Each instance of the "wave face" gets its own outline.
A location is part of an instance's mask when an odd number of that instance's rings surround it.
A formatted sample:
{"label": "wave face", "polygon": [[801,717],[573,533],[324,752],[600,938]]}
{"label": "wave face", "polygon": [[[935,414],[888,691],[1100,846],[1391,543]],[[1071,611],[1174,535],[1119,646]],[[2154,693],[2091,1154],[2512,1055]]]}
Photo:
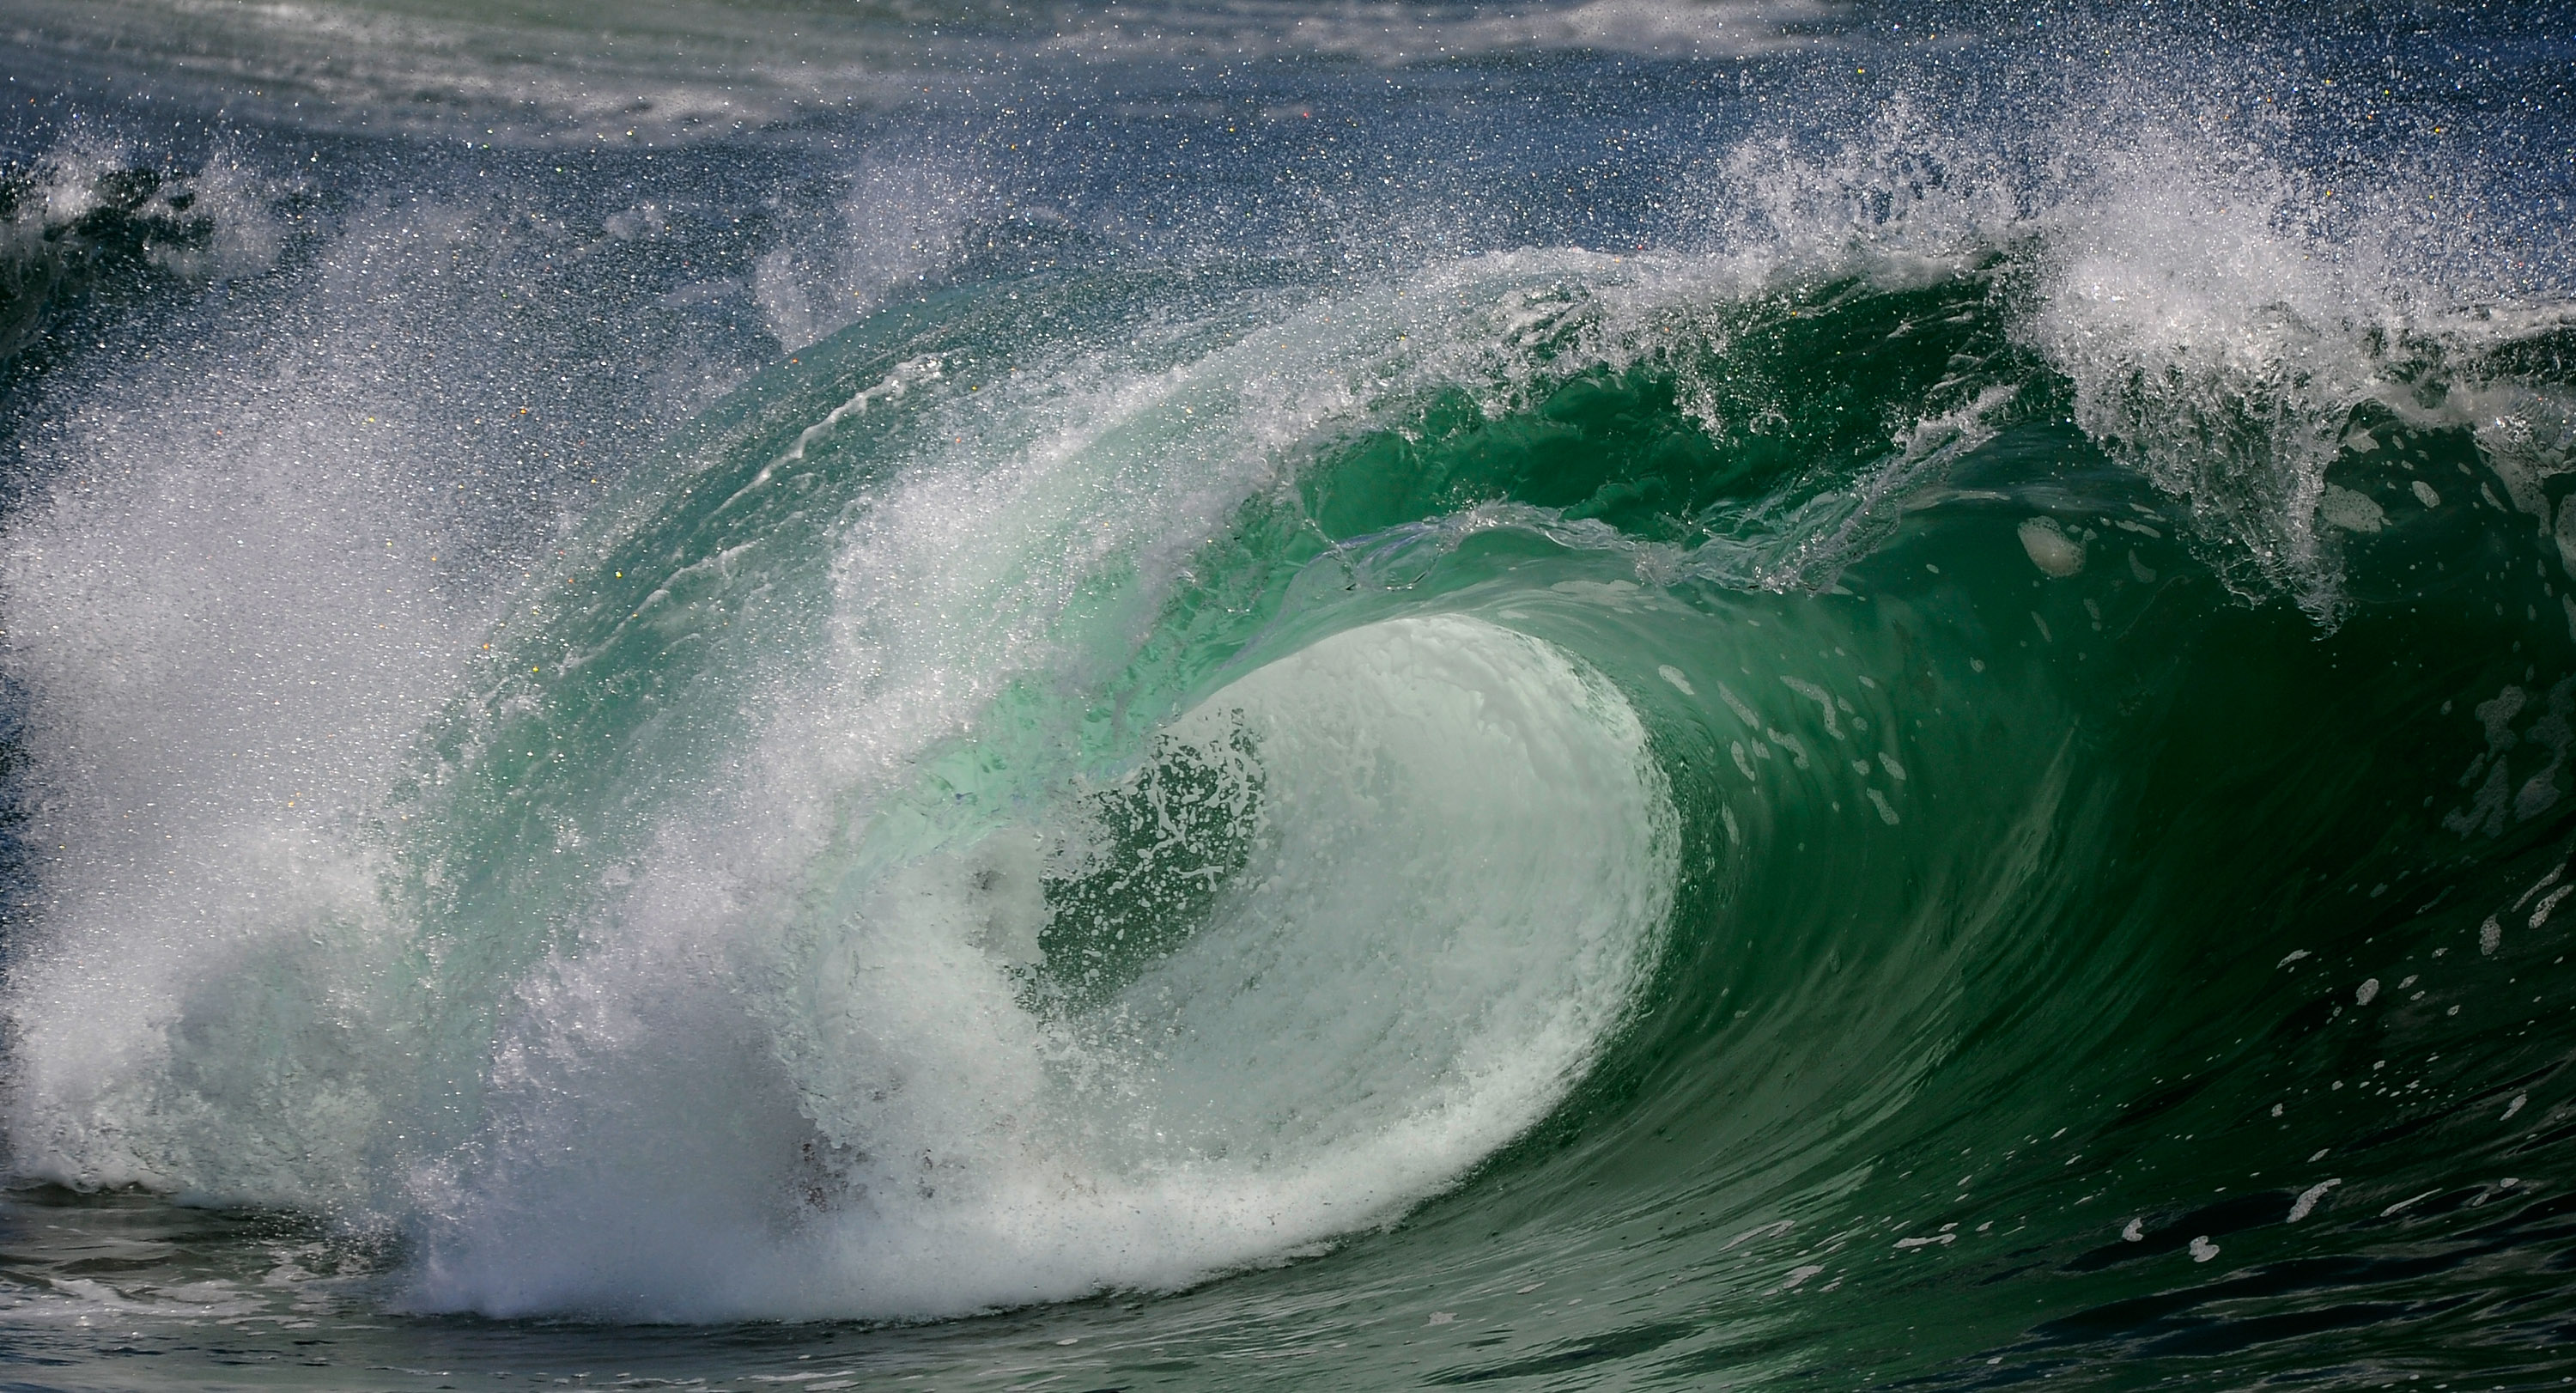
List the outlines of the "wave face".
{"label": "wave face", "polygon": [[[1603,4],[1285,12],[656,12],[589,39],[513,11],[347,10],[341,68],[129,5],[132,53],[47,10],[19,65],[80,75],[64,110],[9,115],[18,161],[0,187],[0,421],[9,443],[0,654],[6,716],[6,1321],[48,1387],[491,1378],[1114,1387],[2081,1385],[2557,1386],[2566,1361],[2567,863],[2576,850],[2576,439],[2562,106],[2532,95],[2568,50],[2509,16],[2297,14],[2267,37],[2228,14],[1990,18]],[[851,82],[775,74],[808,25]],[[219,121],[207,91],[273,80],[294,97]],[[440,54],[400,113],[371,77]],[[705,118],[731,63],[754,110]],[[722,31],[714,57],[651,47]]]}

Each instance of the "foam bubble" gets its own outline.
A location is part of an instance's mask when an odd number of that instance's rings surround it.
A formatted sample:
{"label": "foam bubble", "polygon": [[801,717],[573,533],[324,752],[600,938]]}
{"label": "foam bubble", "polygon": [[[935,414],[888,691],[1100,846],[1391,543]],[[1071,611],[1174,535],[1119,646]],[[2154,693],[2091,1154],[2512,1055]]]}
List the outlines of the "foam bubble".
{"label": "foam bubble", "polygon": [[2031,518],[2017,527],[2017,536],[2033,564],[2049,577],[2062,579],[2076,575],[2084,568],[2085,554],[2082,544],[2069,536],[2052,518]]}

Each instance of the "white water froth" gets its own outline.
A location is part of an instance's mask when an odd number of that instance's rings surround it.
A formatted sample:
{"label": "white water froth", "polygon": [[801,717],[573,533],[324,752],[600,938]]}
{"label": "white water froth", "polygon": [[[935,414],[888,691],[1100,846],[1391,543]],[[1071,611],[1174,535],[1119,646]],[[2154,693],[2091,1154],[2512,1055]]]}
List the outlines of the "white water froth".
{"label": "white water froth", "polygon": [[1527,1128],[1557,1102],[1616,1024],[1655,958],[1674,878],[1674,818],[1635,715],[1605,682],[1541,642],[1462,617],[1395,619],[1337,635],[1244,677],[1174,724],[1175,738],[1210,749],[1248,732],[1263,779],[1262,834],[1207,925],[1104,1004],[1064,1017],[1032,1003],[1021,975],[1043,919],[1033,848],[1063,829],[1021,824],[899,866],[864,892],[854,918],[789,935],[774,996],[738,1013],[718,996],[669,994],[673,963],[613,953],[566,969],[527,1013],[544,1043],[504,1054],[502,1161],[456,1183],[420,1293],[426,1304],[504,1312],[599,1309],[649,1317],[927,1315],[1073,1297],[1110,1286],[1165,1290],[1395,1218]]}
{"label": "white water froth", "polygon": [[2205,556],[2244,594],[2287,593],[2324,618],[2340,609],[2340,533],[2354,531],[2327,478],[2342,452],[2368,453],[2375,442],[2347,434],[2356,407],[2383,411],[2414,428],[2471,430],[2517,509],[2556,529],[2564,551],[2576,556],[2576,511],[2549,502],[2542,481],[2576,466],[2576,403],[2563,388],[2487,365],[2492,348],[2563,325],[2568,264],[2548,229],[2523,224],[2438,148],[2323,176],[2303,146],[2324,114],[2286,111],[2296,80],[2249,66],[2239,86],[2214,100],[2206,70],[2184,83],[2146,63],[2114,66],[2037,117],[2010,106],[1967,117],[1905,92],[1849,118],[1835,139],[1765,133],[1738,140],[1705,167],[1692,198],[1699,235],[1751,286],[1860,278],[1884,288],[1932,283],[2003,260],[1997,288],[2015,343],[2035,351],[2073,387],[2075,423],[2107,451],[2191,509]]}

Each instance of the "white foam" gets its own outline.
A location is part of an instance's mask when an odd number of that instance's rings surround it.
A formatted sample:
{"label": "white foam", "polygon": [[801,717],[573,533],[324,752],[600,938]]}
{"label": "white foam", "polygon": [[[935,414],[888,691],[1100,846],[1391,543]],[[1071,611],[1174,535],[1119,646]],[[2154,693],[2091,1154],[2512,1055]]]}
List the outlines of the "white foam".
{"label": "white foam", "polygon": [[[717,994],[660,1002],[630,986],[674,980],[666,965],[559,964],[569,986],[530,1003],[532,1073],[500,1090],[523,1100],[510,1166],[458,1181],[421,1294],[427,1303],[502,1312],[597,1308],[646,1315],[924,1315],[1068,1297],[1110,1286],[1169,1288],[1394,1217],[1539,1119],[1579,1076],[1653,963],[1673,880],[1673,817],[1634,716],[1608,684],[1541,642],[1463,617],[1425,617],[1351,630],[1250,674],[1176,723],[1178,738],[1213,745],[1240,729],[1253,736],[1264,783],[1259,845],[1208,925],[1107,1004],[1065,1019],[1040,1012],[1019,989],[1038,828],[905,863],[867,890],[854,917],[792,938],[779,997],[732,1014]],[[745,1042],[765,1030],[782,1035],[772,1056]],[[578,1163],[548,1161],[577,1137]],[[822,1148],[799,1156],[800,1125]]]}
{"label": "white foam", "polygon": [[2081,571],[2086,560],[2082,542],[2068,536],[2052,518],[2039,517],[2026,520],[2017,527],[2017,536],[2034,565],[2049,577],[2061,579],[2073,576]]}

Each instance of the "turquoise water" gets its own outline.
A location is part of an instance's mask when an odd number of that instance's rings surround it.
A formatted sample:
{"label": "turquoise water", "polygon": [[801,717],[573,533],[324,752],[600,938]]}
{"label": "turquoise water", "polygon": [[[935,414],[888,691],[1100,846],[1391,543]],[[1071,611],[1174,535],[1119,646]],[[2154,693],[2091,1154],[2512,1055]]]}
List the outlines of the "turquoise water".
{"label": "turquoise water", "polygon": [[[13,718],[4,1355],[23,1386],[1186,1387],[2554,1386],[2566,1378],[2561,1179],[2576,608],[2562,546],[2569,444],[2557,38],[2492,17],[2301,17],[2277,47],[2216,22],[1595,8],[1510,17],[1479,11],[826,18],[743,10],[722,50],[519,52],[551,19],[374,13],[376,63],[428,44],[483,85],[393,98],[347,73],[196,140],[148,133],[126,81],[193,110],[225,49],[140,9],[141,58],[114,60],[58,16],[21,63],[66,93],[14,129],[5,669]],[[715,72],[743,89],[738,130],[679,121]],[[873,86],[760,67],[820,22],[813,49]],[[673,9],[631,34],[724,32],[728,15]],[[640,133],[592,129],[625,91]]]}

